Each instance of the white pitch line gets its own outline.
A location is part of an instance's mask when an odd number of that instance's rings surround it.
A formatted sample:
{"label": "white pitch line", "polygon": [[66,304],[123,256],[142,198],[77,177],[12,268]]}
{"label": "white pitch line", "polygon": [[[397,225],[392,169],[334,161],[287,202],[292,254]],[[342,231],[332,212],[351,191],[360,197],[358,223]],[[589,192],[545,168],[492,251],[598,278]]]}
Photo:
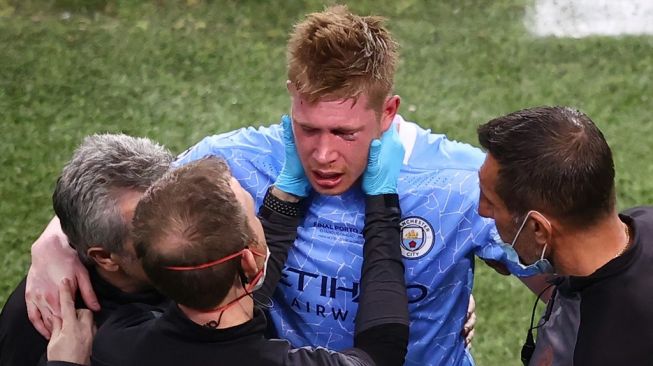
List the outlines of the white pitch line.
{"label": "white pitch line", "polygon": [[531,34],[542,37],[547,36],[580,38],[590,36],[653,35],[653,0],[535,0],[533,5],[526,11],[525,24]]}

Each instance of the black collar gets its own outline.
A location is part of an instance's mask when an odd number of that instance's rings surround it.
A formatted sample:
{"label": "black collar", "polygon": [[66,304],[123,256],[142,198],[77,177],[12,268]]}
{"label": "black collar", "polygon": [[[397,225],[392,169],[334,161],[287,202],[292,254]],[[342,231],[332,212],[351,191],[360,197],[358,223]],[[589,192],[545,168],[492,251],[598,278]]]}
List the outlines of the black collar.
{"label": "black collar", "polygon": [[621,273],[631,266],[634,261],[640,256],[641,249],[639,233],[636,227],[636,222],[629,216],[621,214],[619,216],[622,221],[630,227],[632,244],[621,255],[611,260],[607,263],[588,276],[569,276],[568,281],[569,289],[573,291],[580,291],[593,284],[603,280],[617,275]]}
{"label": "black collar", "polygon": [[267,322],[265,315],[259,308],[254,307],[254,315],[252,319],[242,324],[232,327],[220,329],[209,328],[198,324],[189,319],[179,308],[176,304],[172,303],[168,307],[155,326],[161,328],[162,331],[175,333],[184,338],[190,339],[197,342],[225,342],[223,341],[237,342],[241,338],[264,338]]}

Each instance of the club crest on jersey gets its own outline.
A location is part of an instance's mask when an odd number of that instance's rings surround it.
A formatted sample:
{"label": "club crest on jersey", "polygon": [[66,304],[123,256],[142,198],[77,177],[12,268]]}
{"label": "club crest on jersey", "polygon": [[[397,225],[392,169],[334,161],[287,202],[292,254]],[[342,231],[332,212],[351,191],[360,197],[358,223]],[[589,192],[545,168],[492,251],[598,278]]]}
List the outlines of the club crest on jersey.
{"label": "club crest on jersey", "polygon": [[434,242],[433,230],[430,224],[425,220],[419,217],[413,216],[415,217],[407,217],[400,221],[401,239],[401,250],[404,257],[408,259],[417,259],[427,254],[432,249]]}

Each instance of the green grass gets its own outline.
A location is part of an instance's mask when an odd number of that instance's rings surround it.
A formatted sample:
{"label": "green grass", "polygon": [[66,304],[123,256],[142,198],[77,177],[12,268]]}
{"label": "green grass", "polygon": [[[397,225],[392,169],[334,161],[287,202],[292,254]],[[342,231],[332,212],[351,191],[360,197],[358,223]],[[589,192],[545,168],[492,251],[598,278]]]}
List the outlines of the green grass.
{"label": "green grass", "polygon": [[[243,126],[273,123],[289,108],[285,88],[285,41],[292,24],[306,12],[323,9],[319,1],[155,1],[138,3],[126,1],[0,1],[0,162],[4,172],[0,185],[0,249],[4,254],[1,261],[0,304],[23,275],[29,263],[29,247],[51,216],[50,196],[58,171],[85,134],[106,131],[146,135],[179,152],[205,136]],[[390,19],[389,26],[402,45],[402,60],[396,82],[397,93],[401,95],[403,116],[459,140],[475,143],[475,127],[490,118],[529,106],[555,103],[576,106],[588,113],[601,127],[614,150],[620,207],[651,203],[653,196],[653,164],[649,163],[652,123],[649,116],[653,95],[653,39],[649,37],[570,39],[534,39],[526,33],[521,21],[528,0],[479,1],[455,0],[433,2],[376,0],[350,3],[355,12],[382,14]],[[518,354],[529,319],[533,298],[517,280],[499,276],[479,263],[475,290],[479,319],[473,352],[479,365],[519,365]]]}

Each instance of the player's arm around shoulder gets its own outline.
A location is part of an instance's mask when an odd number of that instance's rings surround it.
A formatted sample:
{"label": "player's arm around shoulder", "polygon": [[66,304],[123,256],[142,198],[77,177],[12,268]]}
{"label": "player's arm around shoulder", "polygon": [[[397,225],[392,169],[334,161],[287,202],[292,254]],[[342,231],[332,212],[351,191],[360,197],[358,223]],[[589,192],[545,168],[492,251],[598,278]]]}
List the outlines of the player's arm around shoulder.
{"label": "player's arm around shoulder", "polygon": [[215,135],[205,137],[196,144],[179,154],[173,166],[180,166],[199,159],[209,156],[219,156],[231,163],[230,159],[235,159],[245,157],[252,155],[276,155],[283,152],[282,131],[280,124],[275,124],[270,126],[257,128],[251,127],[245,127],[235,130]]}

